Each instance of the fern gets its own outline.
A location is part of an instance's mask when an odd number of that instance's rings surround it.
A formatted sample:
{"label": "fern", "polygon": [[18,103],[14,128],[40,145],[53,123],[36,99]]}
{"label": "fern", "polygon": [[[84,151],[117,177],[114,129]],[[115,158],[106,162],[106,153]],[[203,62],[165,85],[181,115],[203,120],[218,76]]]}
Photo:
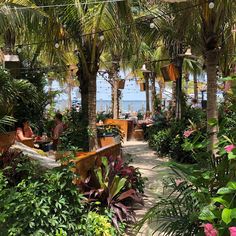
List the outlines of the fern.
{"label": "fern", "polygon": [[199,223],[198,216],[200,211],[201,205],[199,198],[198,190],[193,186],[186,181],[177,184],[175,178],[171,178],[164,183],[165,189],[169,191],[169,195],[165,196],[160,196],[158,202],[148,211],[144,217],[138,224],[136,229],[139,230],[145,222],[152,224],[156,223],[155,229],[153,234],[157,232],[162,232],[162,235],[167,236],[175,235],[188,236],[196,235],[199,231],[200,221]]}
{"label": "fern", "polygon": [[8,126],[13,126],[16,121],[13,117],[7,116],[3,116],[5,117],[0,118],[0,133],[4,133],[5,132],[5,128],[3,127]]}

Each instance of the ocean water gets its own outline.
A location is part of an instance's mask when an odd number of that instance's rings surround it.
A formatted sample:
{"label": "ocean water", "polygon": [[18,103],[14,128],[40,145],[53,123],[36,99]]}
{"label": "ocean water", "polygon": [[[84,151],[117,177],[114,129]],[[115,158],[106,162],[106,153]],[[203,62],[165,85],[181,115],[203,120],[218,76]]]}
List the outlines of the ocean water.
{"label": "ocean water", "polygon": [[[121,113],[137,111],[142,111],[144,112],[146,108],[146,102],[144,101],[140,101],[126,100],[120,102],[120,110],[123,112]],[[107,112],[111,110],[111,101],[109,100],[98,100],[97,103],[97,111],[100,112],[104,111]]]}
{"label": "ocean water", "polygon": [[[129,112],[138,111],[142,111],[144,112],[146,108],[146,102],[144,101],[124,100],[120,102],[120,111],[121,109],[122,113]],[[99,99],[101,100],[97,100],[97,112],[107,112],[111,111],[111,101],[109,100],[105,100]],[[66,99],[56,100],[56,109],[62,111],[68,108],[68,100]],[[75,104],[81,101],[77,100],[73,100],[74,105]]]}

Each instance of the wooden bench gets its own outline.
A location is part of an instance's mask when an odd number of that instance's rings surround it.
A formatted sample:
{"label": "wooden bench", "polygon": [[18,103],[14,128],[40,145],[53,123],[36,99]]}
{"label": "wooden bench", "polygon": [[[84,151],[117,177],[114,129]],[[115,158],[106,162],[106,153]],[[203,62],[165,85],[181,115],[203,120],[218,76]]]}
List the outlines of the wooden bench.
{"label": "wooden bench", "polygon": [[96,166],[99,166],[101,163],[101,159],[102,157],[117,156],[121,155],[121,144],[119,143],[120,144],[115,144],[104,147],[99,149],[95,151],[97,152],[93,152],[81,153],[83,154],[72,161],[75,163],[75,169],[74,171],[80,175],[81,180],[85,180],[87,178],[88,172],[88,171],[92,169]]}

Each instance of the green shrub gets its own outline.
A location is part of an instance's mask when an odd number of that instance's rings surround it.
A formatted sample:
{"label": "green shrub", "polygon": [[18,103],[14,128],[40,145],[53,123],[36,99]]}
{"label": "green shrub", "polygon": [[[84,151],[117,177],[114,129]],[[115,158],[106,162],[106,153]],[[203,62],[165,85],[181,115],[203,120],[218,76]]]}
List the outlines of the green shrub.
{"label": "green shrub", "polygon": [[233,181],[228,183],[225,187],[218,189],[217,194],[215,197],[211,198],[211,203],[207,206],[203,208],[199,217],[199,219],[209,223],[213,224],[215,229],[218,231],[218,235],[220,236],[224,236],[229,235],[229,228],[235,226],[236,224],[236,182],[234,181]]}
{"label": "green shrub", "polygon": [[[199,129],[205,132],[206,128],[206,122],[204,113],[199,109],[194,109],[186,106],[184,115],[181,120],[175,121],[177,120],[167,120],[163,115],[157,119],[153,126],[148,130],[148,140],[150,147],[154,148],[157,152],[159,154],[163,156],[168,156],[175,160],[180,162],[191,163],[195,162],[194,158],[191,152],[184,150],[182,146],[185,142],[184,131],[188,130],[192,125],[196,126],[196,129]],[[193,134],[191,138],[194,138],[194,134]]]}
{"label": "green shrub", "polygon": [[86,236],[113,236],[117,235],[117,232],[113,226],[111,225],[110,220],[107,216],[98,214],[98,213],[92,211],[88,213],[88,217],[87,217],[85,226],[87,233],[86,231]]}
{"label": "green shrub", "polygon": [[21,151],[13,149],[8,149],[0,155],[0,170],[2,170],[4,175],[7,179],[8,185],[13,186],[15,186],[23,180],[29,177],[34,178],[40,175],[43,171],[40,167],[37,161],[35,161],[31,160],[28,156],[24,155]]}
{"label": "green shrub", "polygon": [[69,150],[69,151],[76,148],[83,148],[85,145],[84,140],[86,140],[84,136],[88,135],[87,128],[82,123],[82,113],[78,112],[74,109],[71,110],[71,111],[64,115],[64,117],[63,117],[67,127],[63,134],[60,138],[61,141],[60,146],[60,150]]}
{"label": "green shrub", "polygon": [[151,140],[150,141],[150,145],[153,147],[155,147],[158,153],[164,155],[168,154],[170,146],[171,136],[170,129],[166,129],[162,130],[153,135]]}
{"label": "green shrub", "polygon": [[78,189],[72,182],[75,176],[68,168],[60,167],[49,171],[44,174],[38,180],[27,179],[23,180],[15,188],[6,188],[6,180],[1,171],[0,180],[1,186],[0,213],[0,232],[4,235],[50,235],[54,236],[60,232],[63,232],[68,235],[75,235],[77,234],[86,235],[81,223],[87,216],[87,212],[84,201],[83,195],[79,193]]}

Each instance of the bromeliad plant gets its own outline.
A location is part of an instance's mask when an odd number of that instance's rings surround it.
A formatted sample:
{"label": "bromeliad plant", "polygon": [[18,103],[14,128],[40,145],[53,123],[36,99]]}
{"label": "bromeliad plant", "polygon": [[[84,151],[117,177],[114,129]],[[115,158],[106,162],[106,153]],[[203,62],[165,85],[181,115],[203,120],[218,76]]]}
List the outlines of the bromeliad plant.
{"label": "bromeliad plant", "polygon": [[120,157],[109,157],[108,159],[111,167],[114,172],[115,173],[121,177],[126,178],[128,182],[128,186],[133,189],[137,189],[135,190],[142,194],[144,193],[145,181],[148,179],[144,177],[143,178],[138,168],[133,167],[135,166],[130,165],[131,160],[126,162]]}
{"label": "bromeliad plant", "polygon": [[141,196],[136,189],[134,189],[129,185],[129,181],[127,177],[123,177],[119,175],[116,171],[112,162],[109,162],[108,158],[104,157],[101,160],[101,166],[97,167],[91,172],[89,176],[84,182],[80,184],[80,188],[84,193],[90,202],[100,202],[102,208],[108,208],[112,210],[114,214],[113,217],[113,223],[118,229],[119,227],[118,222],[131,222],[135,221],[134,212],[131,206],[135,203],[144,204]]}

